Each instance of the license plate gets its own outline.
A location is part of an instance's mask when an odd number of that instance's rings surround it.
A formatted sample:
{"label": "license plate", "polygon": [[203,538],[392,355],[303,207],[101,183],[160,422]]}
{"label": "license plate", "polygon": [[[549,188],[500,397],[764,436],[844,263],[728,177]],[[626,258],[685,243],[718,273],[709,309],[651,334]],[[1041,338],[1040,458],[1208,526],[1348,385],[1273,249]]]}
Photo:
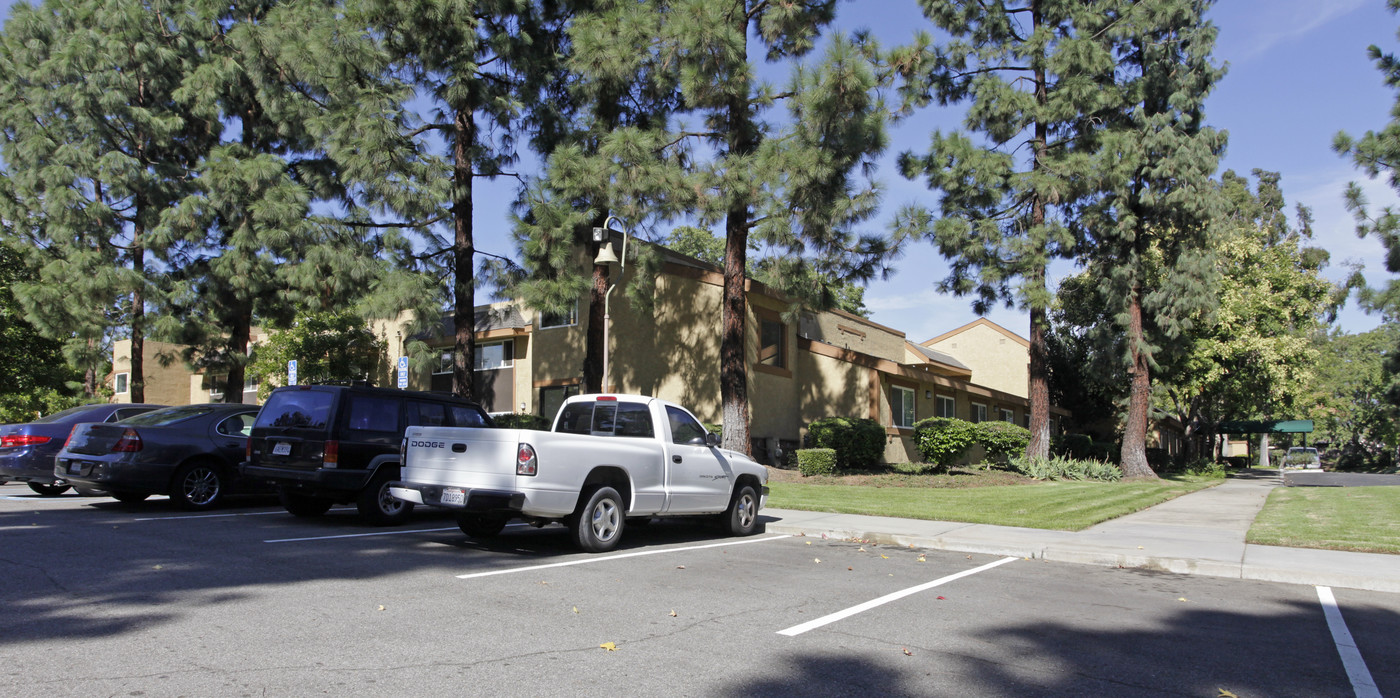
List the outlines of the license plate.
{"label": "license plate", "polygon": [[460,488],[444,488],[441,495],[441,503],[445,505],[464,505],[465,501],[465,491]]}
{"label": "license plate", "polygon": [[273,445],[272,455],[287,456],[291,454],[291,444],[288,442],[278,442]]}

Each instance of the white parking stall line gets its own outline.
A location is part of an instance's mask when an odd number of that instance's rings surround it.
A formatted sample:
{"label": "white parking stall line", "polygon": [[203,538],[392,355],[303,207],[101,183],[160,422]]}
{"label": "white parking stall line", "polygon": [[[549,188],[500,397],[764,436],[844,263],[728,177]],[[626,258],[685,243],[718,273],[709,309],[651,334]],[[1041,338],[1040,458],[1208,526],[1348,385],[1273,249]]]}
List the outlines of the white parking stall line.
{"label": "white parking stall line", "polygon": [[765,538],[741,540],[710,544],[640,551],[606,556],[595,556],[555,563],[498,570],[487,572],[457,575],[457,579],[469,579],[579,565],[667,553],[672,553],[765,542],[793,538],[785,534]]}
{"label": "white parking stall line", "polygon": [[[233,517],[277,515],[289,515],[285,510],[276,510],[278,511],[258,512],[246,512],[215,514],[174,515],[155,517],[145,517],[133,519],[131,521],[154,521]],[[339,509],[331,509],[330,512],[347,511],[353,511],[354,507],[347,507]]]}
{"label": "white parking stall line", "polygon": [[1340,610],[1330,587],[1316,586],[1317,593],[1336,647],[1357,698],[1382,698],[1379,691],[1342,617]]}
{"label": "white parking stall line", "polygon": [[858,614],[877,607],[932,588],[1018,560],[1018,557],[1008,557],[979,567],[943,577],[927,583],[895,592],[838,612],[779,631],[778,635],[795,636]]}
{"label": "white parking stall line", "polygon": [[324,540],[381,536],[430,532],[457,531],[459,527],[453,527],[426,529],[382,531],[369,533],[347,534],[296,538],[263,540],[264,543],[277,543],[300,542]]}

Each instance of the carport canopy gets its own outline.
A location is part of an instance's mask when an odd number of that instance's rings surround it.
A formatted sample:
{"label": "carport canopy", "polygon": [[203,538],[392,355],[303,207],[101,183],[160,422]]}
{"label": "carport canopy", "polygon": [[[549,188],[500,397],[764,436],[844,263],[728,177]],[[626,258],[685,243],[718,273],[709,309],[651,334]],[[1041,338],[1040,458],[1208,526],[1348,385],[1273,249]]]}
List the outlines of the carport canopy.
{"label": "carport canopy", "polygon": [[1314,429],[1314,420],[1276,420],[1274,421],[1229,421],[1221,422],[1216,425],[1216,432],[1226,434],[1282,433],[1311,433]]}

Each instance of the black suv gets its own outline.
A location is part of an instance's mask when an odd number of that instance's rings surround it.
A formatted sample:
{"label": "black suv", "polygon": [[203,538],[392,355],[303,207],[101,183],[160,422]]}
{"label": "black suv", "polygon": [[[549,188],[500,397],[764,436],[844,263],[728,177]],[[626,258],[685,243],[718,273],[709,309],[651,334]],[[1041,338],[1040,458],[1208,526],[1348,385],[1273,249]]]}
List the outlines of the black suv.
{"label": "black suv", "polygon": [[304,385],[275,389],[259,413],[247,443],[245,461],[239,465],[242,476],[274,485],[287,512],[307,518],[323,514],[335,503],[355,502],[362,517],[374,525],[397,525],[407,520],[414,505],[389,495],[389,483],[399,478],[400,462],[399,448],[405,429],[410,426],[494,426],[488,414],[476,403],[450,396],[383,388],[337,385]]}

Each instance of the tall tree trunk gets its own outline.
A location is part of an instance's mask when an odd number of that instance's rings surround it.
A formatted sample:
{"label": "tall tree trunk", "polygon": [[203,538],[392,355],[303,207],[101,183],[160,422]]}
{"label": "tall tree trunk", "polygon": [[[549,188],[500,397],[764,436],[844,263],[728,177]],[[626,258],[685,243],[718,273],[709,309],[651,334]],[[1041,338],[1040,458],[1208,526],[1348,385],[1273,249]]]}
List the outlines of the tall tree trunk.
{"label": "tall tree trunk", "polygon": [[251,301],[243,304],[235,319],[231,329],[228,347],[229,359],[223,402],[233,404],[242,403],[246,377],[246,360],[248,347],[251,337]]}
{"label": "tall tree trunk", "polygon": [[140,212],[142,205],[138,200],[137,207],[137,222],[133,230],[132,267],[138,285],[132,294],[131,321],[131,366],[129,382],[130,398],[133,403],[145,403],[144,380],[144,305],[145,299],[141,285],[145,278],[144,249],[142,242],[144,231],[143,226],[140,222]]}
{"label": "tall tree trunk", "polygon": [[[1048,373],[1048,358],[1046,340],[1047,315],[1044,298],[1047,291],[1045,285],[1045,268],[1041,267],[1025,280],[1031,295],[1030,304],[1030,349],[1028,397],[1030,414],[1029,427],[1031,434],[1026,451],[1027,458],[1048,458],[1050,443]],[[1035,124],[1035,135],[1033,140],[1034,160],[1032,164],[1032,178],[1044,168],[1047,157],[1048,127],[1041,116]],[[1033,75],[1036,100],[1042,111],[1048,103],[1047,81],[1043,54],[1033,63]],[[1031,222],[1034,229],[1044,225],[1046,213],[1046,203],[1042,193],[1035,192],[1032,202]],[[1032,2],[1031,9],[1033,32],[1043,23],[1040,2]]]}
{"label": "tall tree trunk", "polygon": [[453,140],[453,194],[452,209],[454,229],[453,264],[453,318],[455,334],[453,372],[453,394],[468,399],[474,399],[473,373],[475,344],[474,283],[474,246],[472,234],[473,191],[473,173],[469,153],[477,133],[471,110],[460,109],[455,112]]}
{"label": "tall tree trunk", "polygon": [[[724,259],[720,370],[722,422],[722,445],[727,449],[747,454],[751,452],[747,382],[746,337],[746,305],[745,281],[750,201],[744,199],[731,202],[726,214],[726,238]],[[739,166],[758,148],[749,111],[748,90],[745,86],[743,94],[731,93],[727,107],[728,151],[732,166]],[[736,13],[742,36],[747,36],[748,17],[741,13]]]}
{"label": "tall tree trunk", "polygon": [[1130,370],[1130,387],[1129,406],[1120,457],[1120,465],[1126,477],[1156,478],[1146,459],[1146,436],[1150,398],[1150,371],[1144,347],[1145,343],[1141,302],[1142,289],[1140,284],[1135,283],[1130,291],[1129,304],[1129,332],[1128,341],[1132,363]]}

